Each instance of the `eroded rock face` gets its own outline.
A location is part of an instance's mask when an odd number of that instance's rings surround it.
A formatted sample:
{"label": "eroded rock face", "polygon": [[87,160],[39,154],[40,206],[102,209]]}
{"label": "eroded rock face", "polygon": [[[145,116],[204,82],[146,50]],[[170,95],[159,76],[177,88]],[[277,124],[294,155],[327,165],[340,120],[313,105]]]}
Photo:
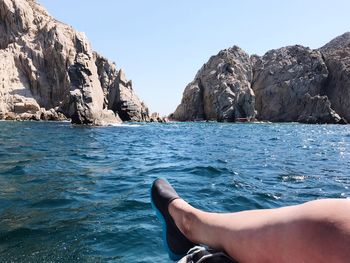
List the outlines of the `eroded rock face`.
{"label": "eroded rock face", "polygon": [[249,57],[243,50],[236,46],[229,49],[221,51],[218,55],[211,57],[207,63],[198,71],[194,81],[187,86],[184,92],[182,101],[174,113],[170,117],[173,119],[183,121],[206,120],[229,121],[234,121],[241,118],[255,119],[255,111],[254,107],[255,101],[255,97],[250,85],[252,78],[252,69]]}
{"label": "eroded rock face", "polygon": [[[108,122],[121,122],[117,112],[112,112],[105,98],[104,89],[105,84],[101,82],[102,78],[99,74],[97,59],[98,55],[94,54],[89,42],[84,34],[76,31],[71,27],[56,20],[47,13],[45,9],[33,0],[0,0],[0,78],[1,82],[0,89],[0,117],[12,112],[17,115],[15,105],[32,103],[33,99],[40,107],[47,110],[54,109],[72,119],[73,123],[96,125]],[[108,67],[115,67],[107,61]]]}
{"label": "eroded rock face", "polygon": [[312,116],[312,122],[331,123],[337,123],[339,116],[335,116],[328,100],[319,99],[315,97],[323,93],[323,87],[325,86],[328,76],[328,71],[320,52],[301,46],[290,46],[279,49],[269,51],[262,57],[252,56],[252,60],[254,71],[254,77],[252,86],[256,96],[256,108],[258,113],[257,118],[260,120],[276,122],[287,122],[300,121],[307,122],[308,118],[305,116]]}
{"label": "eroded rock face", "polygon": [[349,122],[350,122],[350,31],[336,38],[318,50],[322,51],[327,67],[329,71],[329,75],[328,82],[326,86],[325,93],[328,97],[335,111]]}
{"label": "eroded rock face", "polygon": [[169,116],[172,120],[186,121],[199,120],[236,120],[241,118],[251,120],[255,117],[259,120],[277,122],[328,123],[347,123],[350,119],[350,33],[346,33],[332,41],[319,50],[313,50],[299,45],[285,47],[267,52],[263,57],[253,55],[248,60],[248,55],[236,46],[232,49],[221,51],[218,55],[211,58],[197,74],[195,80],[186,87],[181,103],[173,114]]}
{"label": "eroded rock face", "polygon": [[98,79],[94,76],[97,76],[97,69],[93,60],[91,60],[92,53],[82,52],[76,55],[75,63],[71,66],[70,66],[68,71],[71,83],[71,87],[68,113],[71,118],[73,123],[80,124],[102,125],[110,123],[117,123],[121,120],[112,112],[104,108],[104,95]]}
{"label": "eroded rock face", "polygon": [[171,119],[181,121],[196,121],[205,120],[206,116],[204,112],[203,101],[203,88],[200,84],[198,79],[188,84],[184,91],[181,103],[177,108],[175,112],[169,116]]}
{"label": "eroded rock face", "polygon": [[299,114],[297,121],[301,123],[314,124],[346,124],[343,118],[340,117],[331,107],[331,103],[327,96],[319,96],[321,95],[312,96],[309,94],[305,94],[307,95],[303,98],[301,107],[303,110]]}
{"label": "eroded rock face", "polygon": [[117,70],[114,64],[110,62],[105,58],[95,53],[96,59],[96,63],[99,77],[100,81],[104,94],[105,100],[105,104],[109,109],[118,114],[123,121],[149,121],[150,119],[148,107],[142,102],[136,94],[133,89],[132,82],[127,80],[123,69]]}

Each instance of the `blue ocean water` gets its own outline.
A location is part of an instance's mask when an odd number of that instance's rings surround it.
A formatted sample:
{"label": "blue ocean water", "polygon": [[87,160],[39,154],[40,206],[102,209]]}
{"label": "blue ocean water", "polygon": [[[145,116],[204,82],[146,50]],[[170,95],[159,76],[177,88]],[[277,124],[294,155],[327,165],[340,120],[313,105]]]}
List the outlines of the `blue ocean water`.
{"label": "blue ocean water", "polygon": [[0,122],[0,262],[169,262],[162,248],[161,229],[151,207],[149,199],[149,188],[154,179],[161,177],[168,179],[185,199],[195,206],[210,211],[232,212],[246,209],[269,208],[284,206],[324,197],[350,198],[350,126],[283,124],[174,123],[168,124],[132,124],[115,127],[97,128],[73,126],[67,123],[23,122]]}

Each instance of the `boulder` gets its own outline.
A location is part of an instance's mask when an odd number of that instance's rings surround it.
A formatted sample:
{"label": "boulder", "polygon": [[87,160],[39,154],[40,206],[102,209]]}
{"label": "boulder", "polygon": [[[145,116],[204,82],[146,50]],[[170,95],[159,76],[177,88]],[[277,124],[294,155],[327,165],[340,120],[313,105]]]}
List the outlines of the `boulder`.
{"label": "boulder", "polygon": [[16,120],[16,114],[12,112],[6,112],[4,115],[4,119],[7,120]]}
{"label": "boulder", "polygon": [[25,111],[29,113],[35,113],[40,110],[40,106],[38,104],[35,100],[27,100],[25,103]]}
{"label": "boulder", "polygon": [[185,89],[181,103],[170,117],[172,119],[182,121],[210,120],[225,121],[234,121],[238,119],[245,118],[250,120],[255,118],[256,113],[254,108],[255,102],[255,97],[250,83],[252,79],[252,69],[250,60],[248,54],[235,45],[234,47],[221,51],[215,56],[211,57],[207,63],[199,70],[194,80]]}
{"label": "boulder", "polygon": [[16,120],[20,121],[24,121],[35,120],[37,121],[36,115],[34,114],[29,113],[25,112],[16,116]]}
{"label": "boulder", "polygon": [[13,112],[17,114],[28,113],[33,114],[40,110],[40,107],[37,102],[33,99],[26,99],[24,98],[18,102],[14,103],[13,108]]}
{"label": "boulder", "polygon": [[93,124],[97,126],[107,126],[112,124],[121,123],[122,121],[119,116],[112,111],[110,110],[104,110],[99,114],[101,114],[99,118],[96,118]]}
{"label": "boulder", "polygon": [[159,116],[161,115],[157,112],[155,112],[151,114],[150,118],[150,122],[153,122],[164,123],[168,122],[168,118],[167,117]]}
{"label": "boulder", "polygon": [[45,108],[41,108],[36,114],[35,116],[35,120],[53,121],[63,121],[68,119],[61,113],[56,110],[58,109],[54,109],[46,110]]}
{"label": "boulder", "polygon": [[303,109],[298,118],[297,121],[301,123],[314,124],[347,124],[346,120],[342,118],[331,108],[331,104],[327,96],[323,96],[317,95],[312,97],[311,95],[307,93],[304,98],[302,107]]}
{"label": "boulder", "polygon": [[323,54],[329,73],[327,84],[325,89],[325,93],[328,97],[335,111],[349,122],[350,122],[350,53],[350,32],[348,32],[336,38],[318,50]]}

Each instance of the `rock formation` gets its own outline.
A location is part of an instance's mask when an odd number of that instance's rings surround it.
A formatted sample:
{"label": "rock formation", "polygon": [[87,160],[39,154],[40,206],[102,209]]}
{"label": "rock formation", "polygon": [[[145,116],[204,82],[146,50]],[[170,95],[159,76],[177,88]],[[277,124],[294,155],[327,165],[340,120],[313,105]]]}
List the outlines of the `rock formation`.
{"label": "rock formation", "polygon": [[150,121],[149,111],[146,105],[138,98],[133,89],[132,85],[132,81],[128,81],[123,70],[121,68],[118,72],[114,63],[112,63],[105,58],[96,53],[95,54],[95,59],[98,71],[99,79],[104,93],[105,101],[105,106],[114,112],[117,112],[123,121]]}
{"label": "rock formation", "polygon": [[350,120],[350,33],[346,33],[332,41],[319,50],[313,50],[299,45],[286,47],[269,51],[262,57],[254,55],[250,57],[243,51],[237,47],[221,51],[218,55],[211,58],[196,75],[195,80],[186,87],[181,103],[170,118],[181,121],[202,120],[233,121],[243,119],[252,120],[256,119],[264,121],[281,122],[326,123],[345,123]]}
{"label": "rock formation", "polygon": [[150,122],[163,123],[167,123],[169,121],[167,117],[163,116],[160,116],[160,114],[156,112],[155,112],[151,114],[149,122],[150,120]]}
{"label": "rock formation", "polygon": [[255,98],[250,84],[252,80],[252,69],[249,57],[243,50],[236,46],[229,49],[221,51],[218,55],[211,57],[207,63],[198,71],[194,81],[187,86],[184,92],[183,98],[181,103],[170,118],[182,121],[205,120],[232,121],[242,118],[255,119],[255,112],[254,108]]}
{"label": "rock formation", "polygon": [[301,101],[302,105],[298,107],[302,109],[302,111],[298,113],[298,118],[296,121],[301,123],[316,124],[344,124],[347,122],[343,119],[331,108],[331,103],[327,96],[321,96],[319,95],[311,96],[308,92]]}
{"label": "rock formation", "polygon": [[329,72],[329,77],[324,94],[327,95],[335,111],[349,122],[350,122],[350,31],[336,38],[321,48],[320,49],[323,55]]}
{"label": "rock formation", "polygon": [[340,121],[340,117],[330,108],[330,104],[327,97],[320,99],[317,96],[322,93],[325,84],[328,77],[328,71],[326,65],[323,60],[321,53],[302,46],[291,46],[267,52],[263,57],[252,56],[252,61],[254,70],[253,89],[256,96],[256,108],[258,113],[257,118],[260,120],[265,120],[275,122],[291,122],[296,121],[309,122],[336,123]]}
{"label": "rock formation", "polygon": [[[149,118],[147,108],[138,98],[132,88],[131,82],[122,83],[121,79],[124,75],[121,70],[117,70],[114,64],[94,53],[85,35],[76,31],[71,27],[56,20],[47,13],[45,9],[33,0],[0,0],[0,118],[33,119],[60,119],[64,116],[71,119],[73,123],[81,124],[102,125],[121,121],[119,117],[123,120],[143,121]],[[126,105],[124,108],[119,105]]]}

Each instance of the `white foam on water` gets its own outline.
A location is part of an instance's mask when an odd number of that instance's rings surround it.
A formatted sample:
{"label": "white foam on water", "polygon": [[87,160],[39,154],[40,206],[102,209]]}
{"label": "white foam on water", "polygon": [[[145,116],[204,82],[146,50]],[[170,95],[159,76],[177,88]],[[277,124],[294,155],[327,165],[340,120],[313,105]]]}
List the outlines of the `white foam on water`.
{"label": "white foam on water", "polygon": [[125,124],[121,123],[123,124],[117,123],[113,123],[115,124],[110,124],[107,126],[118,127],[139,127],[142,125],[136,124]]}

